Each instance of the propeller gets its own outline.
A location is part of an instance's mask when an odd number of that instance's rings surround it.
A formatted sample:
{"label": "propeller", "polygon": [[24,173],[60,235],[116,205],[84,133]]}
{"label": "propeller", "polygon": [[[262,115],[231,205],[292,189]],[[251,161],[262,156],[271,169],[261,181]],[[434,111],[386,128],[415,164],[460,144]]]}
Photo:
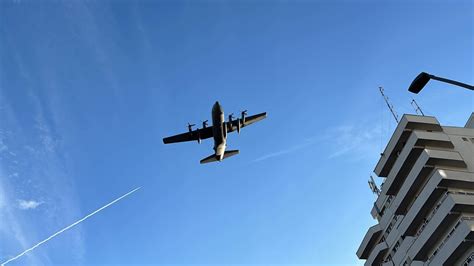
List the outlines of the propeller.
{"label": "propeller", "polygon": [[188,121],[188,124],[187,124],[189,132],[193,131],[192,130],[192,127],[196,125],[194,124],[190,124]]}
{"label": "propeller", "polygon": [[247,114],[247,110],[243,110],[242,112],[241,110],[241,118],[245,123],[245,117]]}
{"label": "propeller", "polygon": [[247,110],[243,110],[242,112],[241,110],[241,120],[240,118],[237,124],[237,130],[238,134],[240,134],[240,130],[243,124],[244,126],[245,122],[245,117],[247,114]]}
{"label": "propeller", "polygon": [[230,123],[232,122],[234,114],[232,113],[228,115],[228,119]]}
{"label": "propeller", "polygon": [[208,120],[204,120],[206,121],[202,121],[202,127],[205,128],[208,126]]}
{"label": "propeller", "polygon": [[[201,142],[200,131],[198,127],[197,132],[197,141],[200,145]],[[196,125],[194,124],[190,124],[189,121],[187,125],[188,127],[188,131],[190,132],[194,131],[192,129],[192,127]],[[204,128],[206,124],[207,126],[207,120],[203,122],[203,123]]]}

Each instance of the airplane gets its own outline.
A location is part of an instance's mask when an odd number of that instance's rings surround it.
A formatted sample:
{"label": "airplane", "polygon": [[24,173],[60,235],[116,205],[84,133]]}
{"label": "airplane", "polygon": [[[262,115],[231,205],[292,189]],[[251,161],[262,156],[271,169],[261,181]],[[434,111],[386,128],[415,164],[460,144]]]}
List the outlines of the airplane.
{"label": "airplane", "polygon": [[201,140],[213,137],[214,139],[214,154],[211,155],[201,160],[200,163],[203,164],[211,162],[219,161],[219,162],[226,158],[230,157],[239,153],[239,150],[232,150],[226,151],[227,143],[227,133],[237,131],[240,135],[240,130],[244,127],[266,118],[266,112],[261,113],[247,117],[247,110],[241,111],[241,117],[233,121],[233,114],[228,115],[228,122],[225,121],[224,116],[224,112],[219,102],[216,101],[212,109],[212,126],[207,126],[208,120],[202,122],[202,128],[194,130],[192,128],[194,124],[188,124],[188,132],[164,138],[163,139],[164,144],[177,143],[177,142],[196,141],[201,144]]}

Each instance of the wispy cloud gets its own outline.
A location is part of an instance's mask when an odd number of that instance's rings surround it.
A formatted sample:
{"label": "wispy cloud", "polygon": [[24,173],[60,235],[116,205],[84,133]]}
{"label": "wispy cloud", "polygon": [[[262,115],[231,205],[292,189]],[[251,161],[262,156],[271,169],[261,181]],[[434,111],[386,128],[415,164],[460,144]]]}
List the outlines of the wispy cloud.
{"label": "wispy cloud", "polygon": [[[77,217],[79,210],[72,181],[73,173],[67,168],[68,162],[58,140],[62,135],[45,115],[51,113],[50,106],[40,100],[36,93],[32,90],[25,98],[32,108],[29,113],[31,119],[36,121],[28,127],[22,126],[18,120],[17,111],[0,92],[0,121],[0,154],[2,158],[0,164],[0,246],[4,247],[0,253],[0,258],[10,257],[10,249],[27,249],[31,239],[37,239],[38,229],[49,228],[58,225],[61,221],[51,217],[61,217],[61,220],[69,220],[73,217]],[[81,261],[84,248],[80,230],[76,230],[75,234],[70,237],[73,241],[68,241],[66,249],[75,250],[71,255],[73,261]],[[31,255],[25,260],[25,264],[37,265],[50,264],[48,255],[45,251],[39,256]],[[24,217],[18,212],[36,209],[41,210],[33,216]],[[40,208],[43,202],[37,199],[45,199],[45,201],[56,203]],[[28,138],[30,132],[37,138]]]}
{"label": "wispy cloud", "polygon": [[[0,232],[1,236],[0,240],[4,237],[10,238],[10,237],[16,240],[21,248],[26,248],[28,240],[21,224],[16,215],[15,216],[14,204],[8,204],[9,200],[9,194],[8,192],[10,187],[4,183],[5,177],[4,170],[0,164],[0,228]],[[42,265],[35,256],[29,256],[29,263],[33,265]],[[0,244],[6,248],[6,243],[0,241]],[[1,254],[0,256],[3,258],[8,254]]]}
{"label": "wispy cloud", "polygon": [[254,160],[254,162],[258,162],[266,160],[272,158],[276,157],[295,152],[299,150],[309,146],[313,144],[318,140],[314,138],[308,138],[310,139],[306,139],[304,143],[295,145],[291,147],[277,151],[266,154]]}
{"label": "wispy cloud", "polygon": [[[18,188],[17,183],[10,177],[17,177],[14,175],[17,175],[15,161],[15,153],[11,150],[15,148],[13,134],[16,131],[17,125],[14,113],[12,109],[8,104],[4,102],[4,98],[0,89],[0,104],[2,107],[0,110],[0,119],[3,123],[0,123],[0,154],[2,158],[0,162],[0,245],[5,248],[1,250],[7,250],[6,239],[14,239],[21,248],[26,248],[28,240],[27,238],[22,224],[17,217],[15,204],[10,204],[13,200],[14,196],[12,196]],[[35,256],[29,256],[29,264],[41,265]],[[7,255],[2,252],[0,256],[3,257]],[[18,134],[16,137],[19,138]]]}
{"label": "wispy cloud", "polygon": [[[79,206],[74,181],[73,163],[64,144],[72,138],[68,109],[64,102],[60,88],[64,87],[62,71],[50,62],[59,62],[43,51],[42,47],[49,46],[54,37],[38,41],[37,49],[32,50],[33,57],[25,57],[17,37],[5,38],[6,47],[13,60],[4,74],[12,73],[12,79],[18,78],[18,82],[6,82],[0,90],[0,239],[0,262],[11,255],[9,250],[23,250],[27,248],[32,239],[38,239],[37,233],[46,228],[55,228],[79,216]],[[63,254],[70,257],[70,263],[81,264],[85,250],[81,227],[76,229],[61,246]],[[93,24],[95,18],[88,15],[87,5],[77,4],[80,9],[65,7],[66,17],[72,19],[65,22],[74,26],[79,21]],[[45,249],[23,258],[24,264],[39,265],[50,264],[48,254],[50,250]],[[3,91],[18,90],[19,97],[11,98]],[[26,216],[20,213],[34,209],[38,210]],[[86,34],[90,26],[80,27],[82,33]],[[52,204],[41,204],[40,199]],[[33,121],[33,123],[24,123],[24,121]],[[78,42],[85,42],[79,38]],[[81,14],[86,14],[85,19]]]}
{"label": "wispy cloud", "polygon": [[25,200],[19,199],[18,202],[18,208],[19,208],[23,210],[35,209],[42,204],[44,203],[32,200]]}
{"label": "wispy cloud", "polygon": [[39,242],[30,248],[29,248],[12,258],[11,258],[4,262],[0,264],[2,266],[3,266],[11,262],[20,258],[29,252],[33,251],[35,249],[45,243],[64,232],[72,228],[101,211],[117,202],[135,192],[141,188],[142,187],[138,187],[114,200],[96,210],[80,219],[66,227],[60,230],[43,240]]}
{"label": "wispy cloud", "polygon": [[0,135],[0,155],[3,151],[4,152],[8,150],[8,146],[4,143],[1,132]]}
{"label": "wispy cloud", "polygon": [[381,126],[368,123],[359,122],[358,124],[353,124],[340,126],[327,130],[327,139],[329,140],[330,148],[328,159],[331,159],[350,155],[352,159],[359,159],[375,155],[380,151],[383,134]]}

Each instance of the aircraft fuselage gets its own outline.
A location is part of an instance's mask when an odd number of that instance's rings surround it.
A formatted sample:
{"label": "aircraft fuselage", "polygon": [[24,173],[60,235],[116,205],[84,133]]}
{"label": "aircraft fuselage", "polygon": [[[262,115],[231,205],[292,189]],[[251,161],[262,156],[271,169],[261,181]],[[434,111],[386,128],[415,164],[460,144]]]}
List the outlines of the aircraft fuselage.
{"label": "aircraft fuselage", "polygon": [[213,153],[201,160],[200,163],[204,164],[212,162],[221,161],[232,156],[239,154],[239,149],[231,150],[227,150],[227,134],[234,131],[240,134],[241,128],[245,127],[266,118],[266,112],[253,115],[247,117],[247,110],[241,111],[241,117],[234,120],[232,114],[228,116],[228,121],[225,121],[224,111],[218,100],[213,105],[211,114],[212,122],[212,126],[207,126],[208,120],[202,122],[202,128],[192,129],[192,127],[196,125],[188,123],[188,131],[183,133],[163,138],[163,143],[166,144],[191,141],[196,141],[200,144],[202,140],[213,138],[214,142]]}
{"label": "aircraft fuselage", "polygon": [[217,160],[222,161],[224,154],[225,154],[226,144],[227,131],[225,122],[224,113],[222,108],[218,101],[213,105],[212,112],[214,146],[215,155]]}

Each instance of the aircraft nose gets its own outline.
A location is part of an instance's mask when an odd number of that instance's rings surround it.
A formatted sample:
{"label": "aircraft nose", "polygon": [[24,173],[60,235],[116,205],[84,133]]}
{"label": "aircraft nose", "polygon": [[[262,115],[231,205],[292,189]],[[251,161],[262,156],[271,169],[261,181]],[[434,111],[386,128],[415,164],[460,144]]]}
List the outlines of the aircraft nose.
{"label": "aircraft nose", "polygon": [[220,104],[217,100],[214,105],[213,109],[218,112],[222,112],[222,109]]}

